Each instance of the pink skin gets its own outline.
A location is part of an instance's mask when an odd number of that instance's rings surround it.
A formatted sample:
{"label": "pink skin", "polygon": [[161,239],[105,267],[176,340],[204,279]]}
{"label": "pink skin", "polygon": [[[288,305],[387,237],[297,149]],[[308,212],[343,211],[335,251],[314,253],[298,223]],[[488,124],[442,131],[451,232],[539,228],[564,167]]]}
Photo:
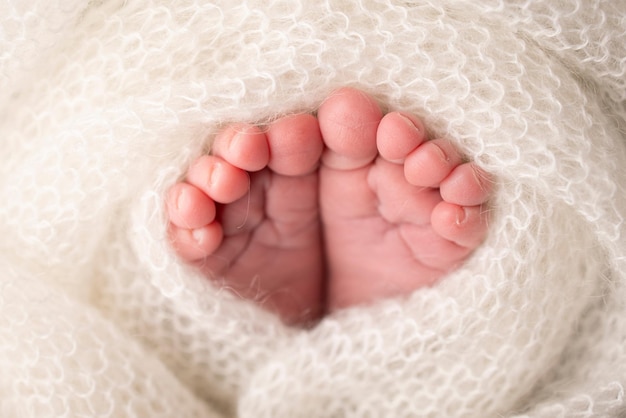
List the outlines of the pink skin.
{"label": "pink skin", "polygon": [[399,112],[383,115],[375,101],[361,91],[345,88],[333,93],[320,107],[317,118],[304,114],[281,118],[264,129],[247,125],[231,125],[216,136],[211,155],[198,158],[188,170],[185,181],[172,186],[166,198],[172,243],[180,257],[201,267],[207,275],[242,297],[254,300],[276,313],[288,324],[305,324],[337,309],[402,295],[435,283],[465,260],[486,236],[487,226],[484,206],[490,195],[490,180],[475,164],[466,162],[450,142],[442,139],[428,140],[422,123],[414,116]]}

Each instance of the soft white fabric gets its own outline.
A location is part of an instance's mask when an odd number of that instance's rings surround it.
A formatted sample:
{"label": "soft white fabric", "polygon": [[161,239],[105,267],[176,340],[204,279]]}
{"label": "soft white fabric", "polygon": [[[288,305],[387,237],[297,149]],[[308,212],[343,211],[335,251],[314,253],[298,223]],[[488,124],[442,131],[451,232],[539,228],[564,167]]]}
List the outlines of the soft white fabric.
{"label": "soft white fabric", "polygon": [[[623,222],[626,211],[626,3],[622,0],[565,1],[441,0],[272,0],[1,0],[0,9],[0,417],[617,417],[626,415],[626,230]],[[216,286],[177,259],[165,240],[164,191],[182,175],[190,161],[209,147],[214,132],[230,121],[264,122],[286,113],[314,110],[328,93],[344,84],[361,88],[376,97],[384,107],[419,114],[434,133],[448,137],[497,179],[488,240],[463,267],[435,287],[401,298],[339,312],[308,331],[287,328],[274,316]]]}

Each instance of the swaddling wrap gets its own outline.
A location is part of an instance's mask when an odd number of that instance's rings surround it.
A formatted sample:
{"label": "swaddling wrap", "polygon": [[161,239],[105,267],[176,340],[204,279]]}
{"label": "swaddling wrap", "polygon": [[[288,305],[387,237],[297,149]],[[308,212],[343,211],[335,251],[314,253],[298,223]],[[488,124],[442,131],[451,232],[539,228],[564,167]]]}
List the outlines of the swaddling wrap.
{"label": "swaddling wrap", "polygon": [[[626,6],[623,1],[506,1],[276,0],[142,0],[4,0],[0,2],[0,409],[1,417],[518,417],[617,417],[626,415],[626,225]],[[436,286],[405,296],[335,313],[310,330],[291,329],[252,302],[242,300],[177,259],[166,239],[165,191],[181,177],[192,160],[209,149],[214,134],[228,122],[265,122],[288,113],[314,111],[331,91],[346,84],[371,93],[385,109],[409,111],[422,118],[432,134],[448,138],[496,179],[487,240],[460,269]]]}

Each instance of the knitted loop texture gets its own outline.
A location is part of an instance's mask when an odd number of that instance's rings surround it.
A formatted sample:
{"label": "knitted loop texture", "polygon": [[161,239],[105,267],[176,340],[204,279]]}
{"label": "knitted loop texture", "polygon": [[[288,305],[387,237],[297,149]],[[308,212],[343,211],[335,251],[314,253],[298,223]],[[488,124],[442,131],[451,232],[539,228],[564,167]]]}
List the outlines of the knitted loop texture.
{"label": "knitted loop texture", "polygon": [[[0,417],[534,417],[626,417],[626,53],[626,5],[623,0],[558,1],[450,0],[240,0],[1,0],[0,9]],[[228,122],[264,123],[287,113],[314,111],[329,93],[341,86],[353,86],[369,93],[385,107],[417,114],[434,134],[447,137],[492,176],[495,185],[487,240],[462,267],[436,286],[409,295],[335,313],[310,330],[290,328],[251,302],[241,300],[177,259],[166,239],[165,191],[180,179],[191,162],[208,149],[216,132]]]}

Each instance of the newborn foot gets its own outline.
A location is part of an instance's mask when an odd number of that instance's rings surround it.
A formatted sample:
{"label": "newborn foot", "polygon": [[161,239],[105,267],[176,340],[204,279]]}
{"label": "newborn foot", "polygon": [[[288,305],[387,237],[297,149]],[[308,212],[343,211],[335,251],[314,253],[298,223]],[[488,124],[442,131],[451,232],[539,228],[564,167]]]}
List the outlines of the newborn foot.
{"label": "newborn foot", "polygon": [[312,115],[297,115],[283,118],[273,123],[264,131],[254,126],[234,125],[221,132],[215,139],[211,155],[200,157],[188,170],[185,182],[178,183],[169,191],[166,202],[170,219],[170,238],[179,255],[186,260],[197,263],[209,277],[221,279],[223,287],[244,298],[253,300],[277,314],[287,323],[305,323],[321,317],[323,309],[323,273],[321,231],[319,222],[317,169],[323,145],[317,121]]}
{"label": "newborn foot", "polygon": [[427,140],[424,127],[418,119],[408,114],[394,112],[383,116],[376,102],[362,92],[351,89],[342,89],[330,96],[319,109],[318,119],[326,147],[320,170],[320,204],[324,235],[324,248],[327,267],[327,309],[332,310],[387,297],[402,295],[422,287],[432,285],[463,262],[485,237],[487,228],[482,206],[489,197],[489,180],[473,163],[466,163],[452,144],[444,139]]}

